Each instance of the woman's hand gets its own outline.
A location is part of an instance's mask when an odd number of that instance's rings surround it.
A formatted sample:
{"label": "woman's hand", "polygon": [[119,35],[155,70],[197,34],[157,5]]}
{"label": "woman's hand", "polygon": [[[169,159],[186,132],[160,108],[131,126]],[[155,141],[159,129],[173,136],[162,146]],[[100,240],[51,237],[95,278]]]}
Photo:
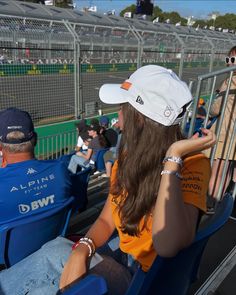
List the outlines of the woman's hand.
{"label": "woman's hand", "polygon": [[202,133],[202,137],[199,137],[199,134],[197,133],[191,137],[191,138],[178,141],[172,144],[169,148],[166,154],[166,156],[175,156],[182,157],[189,154],[202,151],[203,150],[210,148],[214,145],[216,141],[216,137],[214,133],[210,130],[203,128],[201,128]]}
{"label": "woman's hand", "polygon": [[75,250],[71,253],[71,254],[69,258],[64,267],[64,269],[61,276],[60,281],[59,287],[60,289],[61,290],[70,284],[78,279],[83,275],[86,273],[86,256],[84,255],[80,255],[80,253]]}

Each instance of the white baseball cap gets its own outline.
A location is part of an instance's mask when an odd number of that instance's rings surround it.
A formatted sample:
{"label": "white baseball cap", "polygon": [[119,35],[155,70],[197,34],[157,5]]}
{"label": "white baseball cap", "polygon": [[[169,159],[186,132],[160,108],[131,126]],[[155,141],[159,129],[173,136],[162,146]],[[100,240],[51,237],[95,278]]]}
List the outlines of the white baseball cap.
{"label": "white baseball cap", "polygon": [[186,83],[180,80],[172,70],[155,65],[147,65],[138,69],[122,84],[104,84],[100,89],[99,96],[102,102],[110,104],[119,104],[128,102],[138,111],[149,118],[163,125],[168,126],[179,124],[183,117],[177,117],[184,111],[183,107],[189,103],[192,99],[191,93]]}

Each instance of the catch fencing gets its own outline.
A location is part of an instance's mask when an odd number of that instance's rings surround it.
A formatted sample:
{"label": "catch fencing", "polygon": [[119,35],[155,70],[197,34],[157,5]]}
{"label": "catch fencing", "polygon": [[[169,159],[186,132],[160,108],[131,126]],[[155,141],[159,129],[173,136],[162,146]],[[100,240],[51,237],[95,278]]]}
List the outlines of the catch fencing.
{"label": "catch fencing", "polygon": [[[188,83],[191,81],[197,81],[197,76],[223,67],[223,60],[227,52],[236,42],[235,35],[191,28],[159,23],[154,24],[143,20],[127,19],[115,16],[106,16],[93,13],[88,13],[15,1],[0,0],[0,109],[12,106],[23,108],[31,113],[36,126],[90,116],[110,110],[111,106],[106,106],[100,103],[98,95],[99,88],[104,83],[118,83],[123,81],[135,70],[142,65],[149,64],[157,64],[171,68],[183,79]],[[206,93],[210,89],[207,83],[202,90]],[[195,92],[196,88],[194,83],[191,90]]]}

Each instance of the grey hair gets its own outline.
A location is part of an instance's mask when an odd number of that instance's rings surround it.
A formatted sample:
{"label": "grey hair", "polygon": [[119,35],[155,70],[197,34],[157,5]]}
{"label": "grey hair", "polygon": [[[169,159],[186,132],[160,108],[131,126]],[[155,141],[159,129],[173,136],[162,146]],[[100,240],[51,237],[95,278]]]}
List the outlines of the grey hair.
{"label": "grey hair", "polygon": [[[36,144],[36,136],[35,136],[30,140],[22,143],[16,144],[12,144],[0,142],[1,148],[11,153],[29,152],[34,153],[34,148]],[[9,140],[13,139],[11,140],[21,139],[25,137],[25,136],[22,132],[18,131],[13,131],[7,135],[7,139]]]}

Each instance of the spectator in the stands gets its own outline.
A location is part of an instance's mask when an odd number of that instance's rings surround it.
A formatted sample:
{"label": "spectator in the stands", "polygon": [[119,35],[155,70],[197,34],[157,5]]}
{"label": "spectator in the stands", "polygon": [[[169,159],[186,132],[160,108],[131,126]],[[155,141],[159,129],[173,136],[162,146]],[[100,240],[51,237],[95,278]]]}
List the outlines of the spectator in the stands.
{"label": "spectator in the stands", "polygon": [[120,129],[119,119],[117,118],[113,118],[111,121],[111,126],[119,135]]}
{"label": "spectator in the stands", "polygon": [[[194,129],[194,133],[199,132],[199,131],[203,125],[205,119],[207,114],[206,110],[204,106],[205,104],[205,100],[203,98],[199,98],[198,104],[195,121]],[[186,125],[185,128],[184,132],[187,137],[189,130],[191,122],[192,112],[190,112],[189,115],[189,120]]]}
{"label": "spectator in the stands", "polygon": [[34,151],[37,139],[32,120],[29,113],[15,108],[9,108],[0,112],[0,148],[5,163],[4,168],[0,169],[0,224],[1,224],[30,215],[45,211],[62,203],[70,196],[71,186],[69,174],[67,168],[62,162],[55,160],[39,160],[35,159]]}
{"label": "spectator in the stands", "polygon": [[205,104],[205,100],[202,98],[200,98],[198,103],[198,107],[196,117],[197,118],[204,120],[206,116],[207,113],[205,107],[204,108]]}
{"label": "spectator in the stands", "polygon": [[113,123],[112,127],[114,127],[115,124],[118,131],[119,130],[118,136],[117,143],[115,147],[109,149],[103,156],[105,165],[106,172],[101,175],[101,177],[108,178],[111,176],[112,168],[113,165],[116,160],[117,160],[118,156],[119,149],[122,133],[123,119],[122,114],[119,109],[118,115],[119,113],[119,120],[113,121]]}
{"label": "spectator in the stands", "polygon": [[78,123],[77,122],[76,126],[78,133],[78,137],[77,144],[75,148],[76,153],[77,152],[79,151],[87,150],[88,148],[88,144],[85,143],[87,143],[89,138],[88,131],[89,126],[86,124],[86,120],[84,119],[83,119]]}
{"label": "spectator in the stands", "polygon": [[91,165],[92,167],[95,163],[98,150],[102,149],[106,147],[106,141],[104,137],[100,132],[101,128],[99,125],[95,124],[94,125],[90,125],[88,129],[88,135],[92,138],[88,145],[88,150],[83,152],[80,151],[71,157],[70,164],[69,162],[68,168],[72,173],[76,173],[77,171],[78,166],[82,167],[83,168],[89,167]]}
{"label": "spectator in the stands", "polygon": [[110,147],[115,147],[117,143],[118,134],[114,129],[110,128],[109,127],[109,118],[107,116],[103,116],[101,117],[100,117],[99,121],[101,128],[101,132],[105,138],[107,142],[107,146]]}
{"label": "spectator in the stands", "polygon": [[[233,133],[234,126],[236,119],[236,73],[234,70],[231,82],[229,77],[225,80],[224,80],[219,90],[218,89],[218,94],[212,104],[210,110],[210,116],[214,117],[223,115],[224,117],[220,131],[214,160],[212,168],[212,173],[209,185],[209,194],[213,197],[212,201],[214,202],[218,195],[219,189],[223,174],[225,162],[227,157],[227,153]],[[228,156],[227,170],[226,177],[223,189],[223,193],[224,193],[231,181],[236,183],[236,139],[234,136],[231,152]],[[227,67],[231,67],[236,65],[236,45],[230,49],[227,57],[225,59]],[[225,99],[226,93],[229,86],[229,93],[225,100],[227,100],[224,114],[222,114],[223,106]],[[216,128],[219,127],[218,123],[213,125],[211,129],[215,132]]]}

